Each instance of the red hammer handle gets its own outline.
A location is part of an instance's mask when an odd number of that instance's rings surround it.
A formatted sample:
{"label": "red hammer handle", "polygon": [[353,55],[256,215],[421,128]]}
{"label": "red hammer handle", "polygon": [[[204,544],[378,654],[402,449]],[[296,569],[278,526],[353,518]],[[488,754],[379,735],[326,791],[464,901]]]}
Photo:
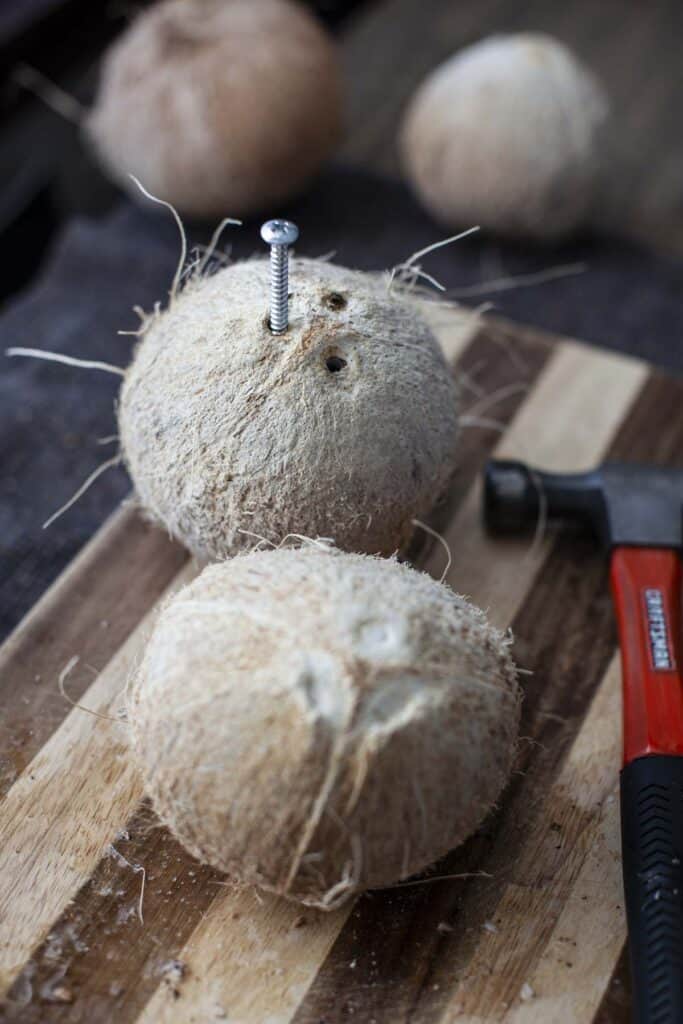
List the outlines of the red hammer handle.
{"label": "red hammer handle", "polygon": [[633,988],[633,1011],[635,1024],[681,1024],[683,1017],[683,690],[681,675],[681,560],[676,552],[668,549],[616,548],[612,554],[611,581],[619,628],[622,660],[624,727],[624,767],[621,773],[621,823],[624,889],[628,922]]}
{"label": "red hammer handle", "polygon": [[614,549],[611,562],[611,583],[619,631],[623,677],[624,765],[637,758],[651,754],[683,755],[683,666],[681,604],[681,559],[674,550],[623,547]]}

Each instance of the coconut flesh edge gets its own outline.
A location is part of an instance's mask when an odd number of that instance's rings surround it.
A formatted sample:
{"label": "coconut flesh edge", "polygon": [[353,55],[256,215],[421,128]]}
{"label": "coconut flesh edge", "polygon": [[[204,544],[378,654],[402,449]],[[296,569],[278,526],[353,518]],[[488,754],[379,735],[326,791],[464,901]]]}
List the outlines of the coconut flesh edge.
{"label": "coconut flesh edge", "polygon": [[312,547],[248,553],[209,567],[163,607],[139,671],[128,693],[132,747],[159,815],[192,854],[222,870],[236,883],[254,884],[314,906],[329,910],[364,888],[389,885],[428,866],[467,837],[478,826],[499,795],[512,765],[519,718],[519,692],[507,636],[490,626],[483,613],[429,577],[395,561]]}
{"label": "coconut flesh edge", "polygon": [[415,304],[376,276],[309,259],[292,258],[290,273],[290,324],[286,335],[274,336],[268,326],[269,265],[266,259],[246,261],[190,283],[168,309],[150,320],[124,378],[117,412],[123,455],[143,507],[201,561],[218,560],[253,545],[255,535],[277,544],[288,534],[333,538],[340,548],[389,555],[405,545],[413,531],[415,518],[425,517],[452,480],[457,458],[457,395],[454,381],[433,333]]}

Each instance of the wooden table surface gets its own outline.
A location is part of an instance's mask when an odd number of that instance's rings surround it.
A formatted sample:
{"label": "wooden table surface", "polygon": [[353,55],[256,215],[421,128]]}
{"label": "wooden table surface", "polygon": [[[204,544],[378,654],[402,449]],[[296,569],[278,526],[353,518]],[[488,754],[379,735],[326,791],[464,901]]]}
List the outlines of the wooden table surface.
{"label": "wooden table surface", "polygon": [[[418,882],[370,894],[328,916],[267,895],[233,890],[223,876],[191,859],[152,815],[127,747],[126,726],[119,716],[123,690],[144,644],[159,599],[195,572],[182,551],[128,507],[115,514],[0,651],[0,784],[0,990],[6,993],[0,1021],[77,1024],[191,1024],[226,1020],[238,1024],[320,1024],[355,1020],[370,1024],[501,1021],[507,1024],[619,1022],[627,1020],[628,994],[618,969],[625,938],[619,851],[620,676],[604,560],[589,541],[559,533],[538,542],[493,540],[483,535],[479,513],[479,472],[489,453],[523,458],[550,468],[578,469],[608,456],[675,463],[683,446],[683,382],[652,372],[644,363],[568,341],[550,340],[531,330],[435,308],[429,313],[447,356],[468,386],[466,403],[473,417],[486,397],[502,389],[494,414],[503,430],[465,428],[460,444],[460,472],[447,504],[434,520],[454,552],[448,582],[490,612],[495,623],[513,628],[525,695],[518,762],[504,797],[479,833]],[[439,545],[425,548],[416,563],[440,577],[445,555]],[[67,703],[57,687],[57,675],[76,655],[80,659],[65,681],[68,694],[97,716]]]}

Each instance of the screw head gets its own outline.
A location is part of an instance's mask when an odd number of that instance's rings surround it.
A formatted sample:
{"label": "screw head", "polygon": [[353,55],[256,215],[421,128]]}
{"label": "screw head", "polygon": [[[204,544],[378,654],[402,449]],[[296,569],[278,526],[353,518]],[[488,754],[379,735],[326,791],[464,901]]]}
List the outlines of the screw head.
{"label": "screw head", "polygon": [[299,231],[296,225],[286,220],[278,219],[274,219],[268,221],[262,225],[260,234],[263,240],[270,245],[292,245],[299,238]]}

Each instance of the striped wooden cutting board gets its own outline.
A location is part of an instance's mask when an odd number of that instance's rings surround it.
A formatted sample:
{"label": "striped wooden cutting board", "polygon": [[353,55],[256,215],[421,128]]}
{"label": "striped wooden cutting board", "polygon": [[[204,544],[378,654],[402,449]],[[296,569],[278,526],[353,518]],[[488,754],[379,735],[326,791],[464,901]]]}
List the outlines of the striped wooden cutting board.
{"label": "striped wooden cutting board", "polygon": [[[483,398],[473,400],[472,419],[496,417],[504,431],[472,426],[462,433],[460,474],[447,508],[435,520],[454,552],[448,581],[515,631],[517,660],[527,669],[519,763],[499,807],[477,836],[438,865],[427,880],[365,895],[351,907],[325,916],[255,892],[235,892],[218,873],[192,860],[153,817],[127,752],[125,724],[116,715],[123,689],[140,653],[158,600],[194,572],[182,551],[126,507],[116,513],[0,650],[0,979],[5,997],[0,1020],[28,1022],[232,1022],[242,1024],[492,1021],[520,1024],[627,1020],[626,976],[620,963],[625,935],[619,860],[617,780],[620,757],[619,669],[604,564],[589,542],[566,534],[548,535],[538,543],[488,540],[480,529],[478,472],[488,454],[517,456],[549,468],[581,469],[605,456],[666,462],[683,452],[683,384],[653,372],[642,363],[492,321],[481,322],[441,309],[431,314],[447,355]],[[58,672],[77,654],[79,662],[65,681],[69,695],[101,717],[73,707],[58,693]],[[416,560],[438,576],[445,562],[442,547],[433,545]],[[485,397],[495,391],[500,401],[488,409]]]}

